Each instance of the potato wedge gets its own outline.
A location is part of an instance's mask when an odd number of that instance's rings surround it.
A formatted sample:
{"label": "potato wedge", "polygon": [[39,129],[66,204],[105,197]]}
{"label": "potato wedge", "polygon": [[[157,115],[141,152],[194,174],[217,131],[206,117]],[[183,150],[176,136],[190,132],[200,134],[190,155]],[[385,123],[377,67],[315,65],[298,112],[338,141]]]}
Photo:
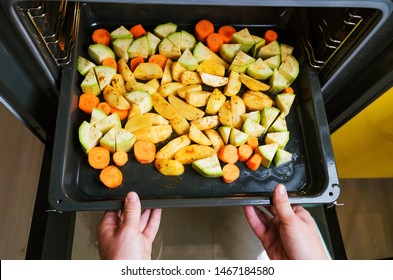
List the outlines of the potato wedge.
{"label": "potato wedge", "polygon": [[231,96],[230,105],[231,103],[232,119],[232,126],[238,129],[241,129],[242,126],[244,121],[243,118],[243,114],[247,113],[246,112],[246,107],[244,102],[240,96],[234,95],[235,96]]}
{"label": "potato wedge", "polygon": [[240,79],[242,83],[243,84],[249,89],[255,91],[268,91],[270,88],[270,86],[249,76],[243,73],[240,73]]}
{"label": "potato wedge", "polygon": [[127,110],[131,108],[130,103],[126,100],[124,96],[115,90],[111,85],[107,85],[104,89],[103,92],[103,96],[105,101],[112,107],[119,110]]}
{"label": "potato wedge", "polygon": [[206,73],[200,73],[201,79],[203,83],[203,84],[214,87],[219,87],[224,86],[228,83],[228,79],[227,77],[223,77]]}
{"label": "potato wedge", "polygon": [[136,80],[131,70],[128,66],[127,62],[124,58],[120,58],[118,62],[118,71],[122,76],[125,82],[136,82]]}
{"label": "potato wedge", "polygon": [[202,81],[200,76],[197,72],[189,71],[184,71],[181,75],[180,79],[182,84],[185,85],[191,85],[198,84],[202,84]]}
{"label": "potato wedge", "polygon": [[173,62],[172,67],[172,78],[174,81],[181,82],[181,76],[183,72],[187,71],[187,69],[180,64],[180,63],[176,61],[177,62]]}
{"label": "potato wedge", "polygon": [[167,102],[165,98],[163,98],[160,94],[156,93],[152,94],[152,96],[153,106],[155,110],[155,111],[163,117],[169,120],[176,117],[179,113],[175,108],[174,106]]}
{"label": "potato wedge", "polygon": [[[175,107],[178,113],[179,113],[188,120],[192,121],[200,118],[203,117],[205,113],[201,110],[189,104],[178,97],[174,95],[169,95],[168,98],[169,103],[174,109]],[[165,116],[161,114],[161,115],[165,117]]]}
{"label": "potato wedge", "polygon": [[124,128],[125,129],[130,132],[148,127],[154,126],[153,125],[151,118],[147,115],[137,114],[139,115],[134,115],[133,117],[129,118]]}
{"label": "potato wedge", "polygon": [[155,93],[156,91],[156,89],[150,85],[146,83],[147,84],[138,82],[134,81],[136,82],[127,82],[126,84],[126,88],[127,92],[136,91],[141,90],[149,92],[151,94]]}
{"label": "potato wedge", "polygon": [[169,96],[169,95],[176,94],[177,90],[184,87],[184,86],[182,83],[178,82],[169,82],[160,86],[157,91],[162,96],[165,98]]}
{"label": "potato wedge", "polygon": [[161,85],[168,83],[173,81],[172,74],[172,68],[173,62],[172,60],[168,58],[165,65],[163,73],[161,80]]}
{"label": "potato wedge", "polygon": [[207,129],[203,131],[212,143],[212,146],[217,153],[221,148],[221,147],[225,145],[223,140],[220,134],[214,129]]}
{"label": "potato wedge", "polygon": [[188,134],[184,134],[170,141],[164,146],[156,153],[156,159],[174,159],[177,152],[178,151],[184,147],[185,147],[191,144],[191,140]]}
{"label": "potato wedge", "polygon": [[180,114],[177,115],[177,116],[169,120],[169,122],[172,126],[173,130],[179,135],[183,135],[184,134],[189,133],[190,125],[185,117]]}
{"label": "potato wedge", "polygon": [[131,106],[129,110],[128,119],[129,119],[134,116],[137,115],[141,115],[142,113],[141,109],[140,108],[137,104],[131,103],[130,106]]}
{"label": "potato wedge", "polygon": [[197,107],[201,107],[206,106],[210,95],[211,95],[211,92],[205,91],[187,91],[186,94],[185,99],[187,103],[193,106]]}
{"label": "potato wedge", "polygon": [[196,144],[192,144],[190,145],[185,147],[176,152],[175,157],[175,159],[183,164],[191,164],[196,160],[212,156],[217,153],[215,151],[212,147]]}
{"label": "potato wedge", "polygon": [[235,71],[231,71],[228,77],[228,81],[227,85],[225,85],[223,92],[226,96],[232,96],[238,94],[239,90],[240,91],[242,84],[239,73]]}
{"label": "potato wedge", "polygon": [[199,65],[196,71],[200,73],[206,73],[219,76],[225,76],[225,67],[222,65],[212,60],[203,60]]}
{"label": "potato wedge", "polygon": [[209,146],[212,144],[208,137],[200,130],[199,130],[195,124],[193,124],[190,126],[189,135],[190,139],[194,142],[201,145]]}
{"label": "potato wedge", "polygon": [[220,123],[225,126],[228,126],[233,127],[232,118],[231,101],[226,101],[221,107],[218,111],[219,119],[220,119]]}
{"label": "potato wedge", "polygon": [[166,140],[167,139],[171,136],[172,132],[172,126],[170,125],[157,125],[155,126],[147,127],[133,131],[133,133],[135,136],[137,141],[139,140],[150,141],[156,144]]}
{"label": "potato wedge", "polygon": [[154,164],[156,168],[162,175],[169,176],[179,176],[184,173],[184,165],[178,161],[177,160],[169,159],[156,159],[154,163]]}
{"label": "potato wedge", "polygon": [[154,79],[161,79],[163,74],[163,70],[161,68],[158,64],[154,63],[144,62],[146,63],[140,63],[136,68],[133,74],[136,79],[144,81],[148,81]]}
{"label": "potato wedge", "polygon": [[184,86],[181,88],[177,90],[177,95],[182,98],[185,99],[186,93],[188,91],[194,91],[194,90],[198,91],[202,91],[202,85],[200,84],[196,84],[194,85],[190,85]]}
{"label": "potato wedge", "polygon": [[112,79],[111,83],[114,89],[118,92],[123,95],[127,92],[125,85],[125,82],[122,75],[118,74],[115,74],[112,78]]}
{"label": "potato wedge", "polygon": [[215,116],[208,116],[195,120],[190,123],[191,125],[195,125],[198,129],[202,131],[207,129],[211,129],[217,127],[220,123],[220,121],[218,115],[213,115]]}
{"label": "potato wedge", "polygon": [[153,79],[151,80],[147,82],[146,81],[146,85],[152,88],[156,91],[157,91],[160,86],[160,83],[158,79]]}
{"label": "potato wedge", "polygon": [[149,117],[149,118],[152,123],[152,125],[156,125],[169,124],[169,121],[160,115],[156,113],[154,113],[149,112],[144,114],[144,115]]}
{"label": "potato wedge", "polygon": [[209,97],[205,110],[206,114],[211,115],[215,115],[219,112],[218,111],[225,102],[226,101],[226,97],[219,89],[215,88]]}
{"label": "potato wedge", "polygon": [[258,110],[259,111],[263,109],[265,107],[270,107],[274,106],[274,102],[272,98],[271,98],[267,95],[261,92],[248,90],[248,91],[243,94],[242,98],[248,111],[254,111]]}

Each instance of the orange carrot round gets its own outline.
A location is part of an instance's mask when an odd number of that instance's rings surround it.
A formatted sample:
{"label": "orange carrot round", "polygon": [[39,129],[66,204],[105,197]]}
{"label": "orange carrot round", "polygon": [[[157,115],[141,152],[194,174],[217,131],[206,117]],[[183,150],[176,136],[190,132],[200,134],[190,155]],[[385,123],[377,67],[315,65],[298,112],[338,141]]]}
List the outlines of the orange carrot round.
{"label": "orange carrot round", "polygon": [[111,39],[109,31],[105,30],[107,29],[100,28],[95,30],[92,35],[92,39],[94,43],[99,43],[108,46],[110,43]]}
{"label": "orange carrot round", "polygon": [[133,58],[130,60],[130,67],[131,71],[135,71],[136,68],[139,64],[144,62],[144,58],[142,56],[138,56]]}
{"label": "orange carrot round", "polygon": [[114,162],[116,166],[124,166],[128,161],[128,156],[127,152],[120,150],[115,152],[112,157]]}
{"label": "orange carrot round", "polygon": [[232,36],[235,32],[236,34],[236,30],[233,26],[227,25],[223,26],[221,26],[218,31],[218,35],[219,33],[223,38],[223,42],[226,43],[230,43],[232,38]]}
{"label": "orange carrot round", "polygon": [[219,51],[221,47],[224,42],[223,36],[217,33],[210,33],[206,39],[206,43],[209,49],[213,51],[213,52],[217,52]]}
{"label": "orange carrot round", "polygon": [[237,148],[234,145],[228,144],[221,147],[217,155],[220,160],[225,163],[236,163],[238,160],[238,152]]}
{"label": "orange carrot round", "polygon": [[143,164],[147,164],[151,163],[155,160],[156,152],[156,148],[155,144],[149,141],[139,140],[137,141],[136,141],[133,148],[134,148],[134,154],[135,158],[139,163]]}
{"label": "orange carrot round", "polygon": [[261,164],[262,160],[262,156],[258,154],[254,153],[246,162],[246,166],[251,170],[254,171],[258,169]]}
{"label": "orange carrot round", "polygon": [[143,36],[147,34],[146,30],[145,30],[141,24],[138,24],[136,25],[132,27],[131,27],[130,31],[132,34],[134,38],[142,37]]}
{"label": "orange carrot round", "polygon": [[253,153],[253,149],[250,145],[246,144],[242,144],[244,145],[240,145],[238,148],[239,161],[244,162],[248,160],[249,158]]}
{"label": "orange carrot round", "polygon": [[259,141],[257,137],[250,135],[246,143],[247,144],[251,146],[254,151],[259,145]]}
{"label": "orange carrot round", "polygon": [[164,70],[167,61],[167,57],[165,55],[159,54],[154,54],[149,58],[148,62],[157,64]]}
{"label": "orange carrot round", "polygon": [[106,167],[100,172],[100,173],[99,177],[101,181],[106,187],[111,188],[115,188],[120,186],[123,180],[123,175],[121,171],[115,166],[114,165],[110,165]]}
{"label": "orange carrot round", "polygon": [[111,57],[109,57],[105,58],[102,62],[103,67],[104,66],[108,66],[112,67],[117,70],[118,69],[116,60]]}
{"label": "orange carrot round", "polygon": [[283,90],[281,91],[284,93],[290,93],[294,94],[294,89],[292,87],[288,87]]}
{"label": "orange carrot round", "polygon": [[96,146],[98,147],[93,147],[88,153],[88,161],[91,167],[95,169],[102,169],[108,166],[110,161],[110,153],[108,149],[103,147],[100,147]]}
{"label": "orange carrot round", "polygon": [[109,115],[111,113],[111,109],[110,105],[106,102],[100,102],[97,106],[97,108],[101,109],[106,115]]}
{"label": "orange carrot round", "polygon": [[120,120],[123,120],[127,118],[128,116],[129,111],[128,109],[126,110],[121,110],[111,107],[110,108],[110,113],[117,113],[119,116]]}
{"label": "orange carrot round", "polygon": [[271,30],[267,30],[265,33],[264,38],[266,42],[266,44],[268,44],[272,42],[277,40],[278,36],[278,35],[275,31]]}
{"label": "orange carrot round", "polygon": [[203,19],[196,24],[195,29],[195,34],[198,40],[202,42],[205,42],[207,37],[212,33],[214,32],[214,25],[209,20]]}
{"label": "orange carrot round", "polygon": [[238,179],[240,175],[240,170],[235,164],[229,163],[222,167],[222,178],[225,183],[231,183]]}
{"label": "orange carrot round", "polygon": [[93,108],[97,107],[100,102],[99,98],[95,95],[91,93],[84,93],[80,95],[78,105],[79,109],[86,113],[91,114]]}

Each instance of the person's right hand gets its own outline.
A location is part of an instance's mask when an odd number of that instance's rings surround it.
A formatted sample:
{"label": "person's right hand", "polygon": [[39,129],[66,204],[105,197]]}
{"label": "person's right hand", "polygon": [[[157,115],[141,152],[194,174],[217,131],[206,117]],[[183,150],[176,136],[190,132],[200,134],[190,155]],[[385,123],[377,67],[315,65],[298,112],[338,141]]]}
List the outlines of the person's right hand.
{"label": "person's right hand", "polygon": [[245,206],[244,209],[246,217],[252,229],[261,242],[267,253],[270,259],[295,259],[299,260],[314,259],[329,259],[322,244],[316,224],[309,212],[300,206],[291,206],[288,197],[286,189],[284,185],[278,184],[273,193],[273,205],[271,209],[272,216],[268,215],[258,208],[254,206]]}

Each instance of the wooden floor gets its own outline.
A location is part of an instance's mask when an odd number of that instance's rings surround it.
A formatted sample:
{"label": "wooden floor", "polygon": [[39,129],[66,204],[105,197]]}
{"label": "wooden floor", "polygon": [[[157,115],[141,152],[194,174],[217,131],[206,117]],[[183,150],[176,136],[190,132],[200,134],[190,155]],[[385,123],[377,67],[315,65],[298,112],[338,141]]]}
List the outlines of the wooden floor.
{"label": "wooden floor", "polygon": [[[31,218],[44,146],[0,103],[0,125],[2,132],[0,139],[0,259],[24,259]],[[263,258],[263,249],[251,232],[239,208],[205,208],[201,209],[168,209],[164,211],[161,227],[154,246],[153,258],[166,259],[248,259]],[[342,190],[338,203],[345,203],[337,211],[348,259],[377,259],[393,257],[393,179],[343,179],[340,181]],[[103,212],[85,212],[77,214],[72,259],[98,259],[95,232],[96,226]]]}

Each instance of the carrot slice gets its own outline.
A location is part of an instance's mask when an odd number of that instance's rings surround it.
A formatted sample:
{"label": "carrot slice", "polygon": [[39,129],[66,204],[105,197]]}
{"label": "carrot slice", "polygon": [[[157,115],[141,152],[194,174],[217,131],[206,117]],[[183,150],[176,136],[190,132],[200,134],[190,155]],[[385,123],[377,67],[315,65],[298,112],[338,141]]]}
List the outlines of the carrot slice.
{"label": "carrot slice", "polygon": [[93,147],[88,153],[88,161],[91,167],[95,169],[102,169],[108,166],[110,161],[110,153],[108,149],[107,148],[96,146],[98,147]]}
{"label": "carrot slice", "polygon": [[246,166],[251,170],[254,171],[258,169],[261,164],[262,160],[262,156],[258,154],[254,153],[246,162]]}
{"label": "carrot slice", "polygon": [[116,60],[111,57],[109,57],[105,58],[102,62],[103,67],[104,66],[108,66],[112,67],[117,70],[118,68]]}
{"label": "carrot slice", "polygon": [[132,34],[134,38],[136,38],[146,35],[147,33],[146,31],[141,24],[138,24],[136,25],[132,27],[131,27],[130,31]]}
{"label": "carrot slice", "polygon": [[224,43],[230,43],[232,38],[232,36],[235,32],[236,34],[236,30],[233,26],[227,25],[223,25],[225,26],[221,26],[218,31],[218,35],[219,33],[223,38]]}
{"label": "carrot slice", "polygon": [[92,109],[96,107],[100,102],[99,98],[95,95],[91,93],[84,93],[80,95],[78,105],[79,109],[86,113],[90,114],[92,113]]}
{"label": "carrot slice", "polygon": [[223,36],[217,33],[210,33],[206,39],[206,43],[209,49],[213,51],[214,52],[218,52],[224,42],[224,40]]}
{"label": "carrot slice", "polygon": [[105,30],[107,29],[100,28],[95,30],[92,35],[92,39],[94,43],[99,43],[108,46],[110,43],[111,39],[109,31]]}
{"label": "carrot slice", "polygon": [[157,64],[164,70],[167,61],[167,57],[165,55],[159,54],[154,54],[149,58],[148,62]]}
{"label": "carrot slice", "polygon": [[124,166],[128,161],[128,153],[124,151],[120,150],[115,152],[112,157],[114,162],[116,166]]}
{"label": "carrot slice", "polygon": [[133,58],[130,60],[130,67],[131,71],[135,71],[136,68],[139,64],[144,62],[144,58],[142,56],[138,56]]}
{"label": "carrot slice", "polygon": [[110,105],[106,102],[100,102],[97,106],[97,108],[101,109],[106,115],[109,115],[111,113],[111,109]]}
{"label": "carrot slice", "polygon": [[254,151],[259,145],[259,141],[257,137],[250,135],[246,143],[247,144],[251,146]]}
{"label": "carrot slice", "polygon": [[246,144],[242,144],[244,145],[240,145],[238,148],[239,161],[244,162],[248,160],[249,158],[253,153],[253,149],[250,145]]}
{"label": "carrot slice", "polygon": [[220,160],[225,163],[234,163],[238,161],[238,151],[237,149],[234,145],[228,144],[221,147],[217,155]]}
{"label": "carrot slice", "polygon": [[277,40],[278,36],[278,35],[275,31],[271,30],[267,30],[265,33],[264,38],[266,42],[266,44],[268,44],[272,42]]}
{"label": "carrot slice", "polygon": [[294,89],[292,87],[289,87],[285,88],[283,91],[282,89],[282,93],[290,93],[294,94]]}
{"label": "carrot slice", "polygon": [[111,107],[110,108],[110,112],[113,113],[117,113],[119,116],[120,120],[123,120],[127,118],[128,116],[129,110],[121,110]]}
{"label": "carrot slice", "polygon": [[135,158],[139,163],[144,164],[148,164],[154,161],[155,159],[156,152],[156,148],[155,144],[149,141],[139,140],[135,142],[134,147],[134,152]]}
{"label": "carrot slice", "polygon": [[195,34],[198,40],[202,42],[205,42],[207,37],[212,33],[214,32],[214,25],[209,20],[203,19],[196,24],[195,29]]}
{"label": "carrot slice", "polygon": [[120,186],[123,180],[123,175],[121,171],[115,166],[114,165],[110,165],[106,167],[100,172],[100,173],[99,177],[102,183],[109,188],[115,188]]}
{"label": "carrot slice", "polygon": [[240,170],[235,164],[229,163],[222,167],[222,178],[225,183],[231,183],[238,179],[240,175]]}

